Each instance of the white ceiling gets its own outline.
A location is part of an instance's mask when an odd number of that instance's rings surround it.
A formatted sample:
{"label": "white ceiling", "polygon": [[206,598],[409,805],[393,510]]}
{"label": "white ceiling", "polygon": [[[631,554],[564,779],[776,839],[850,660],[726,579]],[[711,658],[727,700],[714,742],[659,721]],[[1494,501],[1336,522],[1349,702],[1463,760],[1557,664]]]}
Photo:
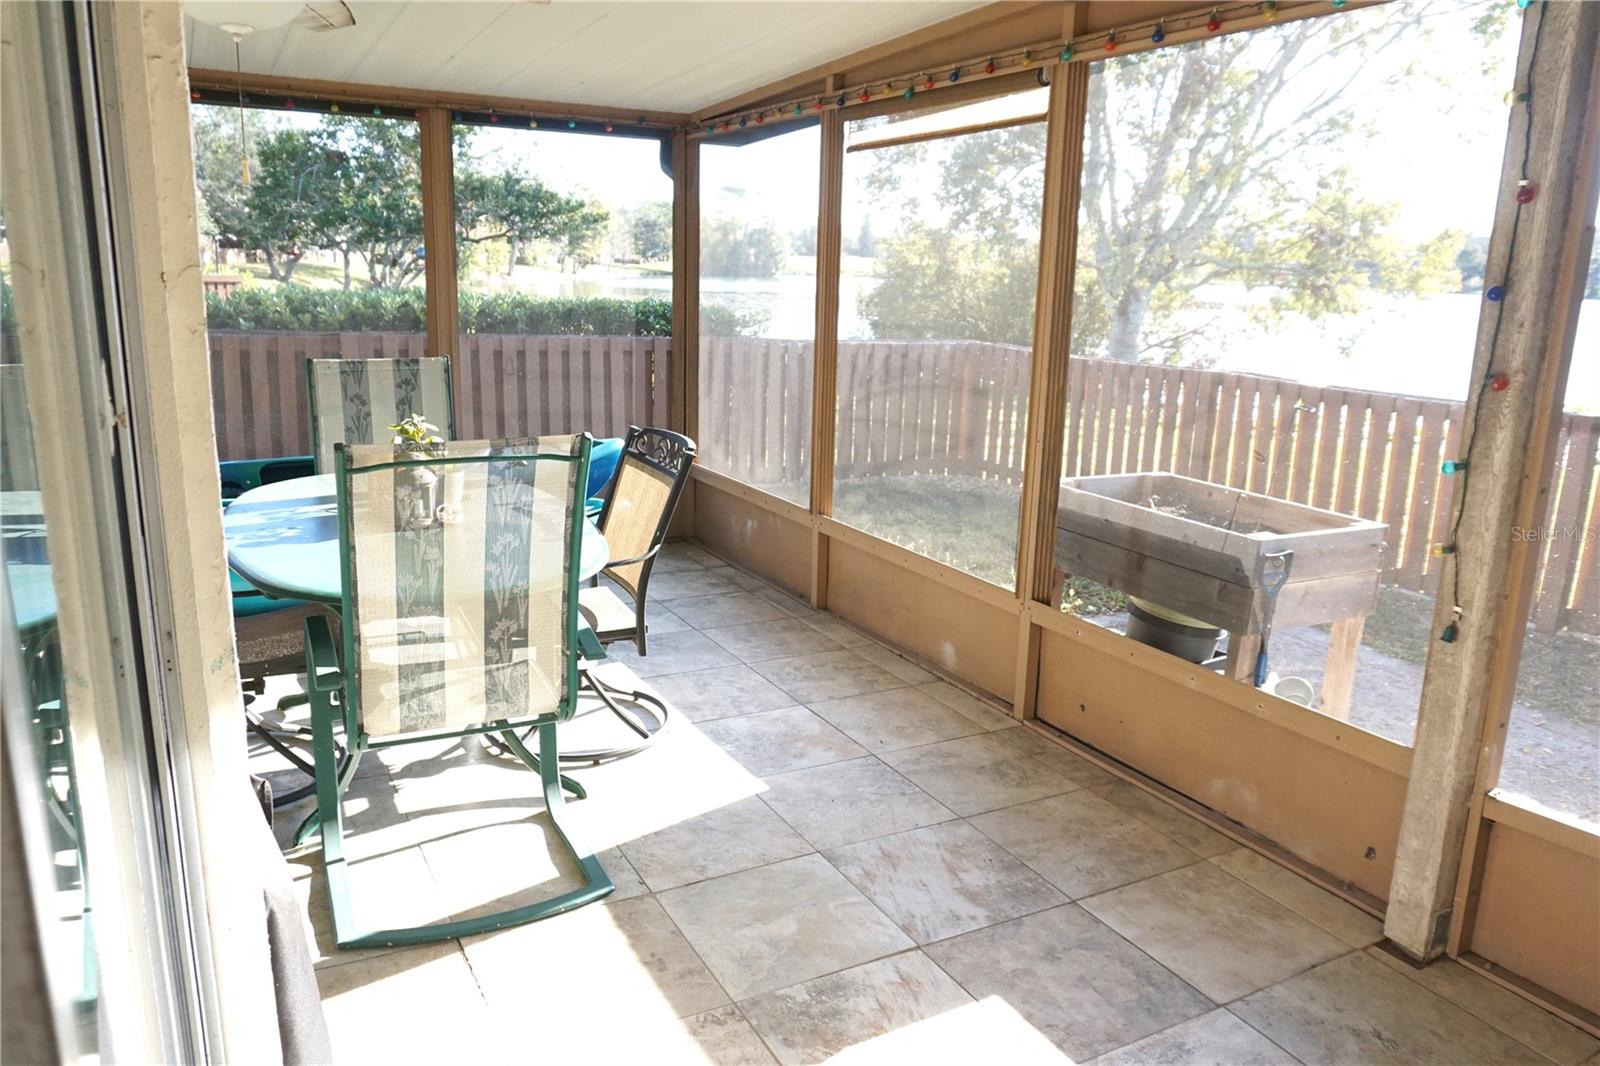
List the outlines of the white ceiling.
{"label": "white ceiling", "polygon": [[[260,30],[243,39],[240,58],[245,72],[575,103],[689,112],[981,5],[981,0],[921,0],[917,2],[393,2],[348,0],[356,25],[320,34],[289,24]],[[211,2],[186,4],[185,24],[189,64],[199,68],[234,69],[232,38],[215,23],[280,21],[302,4]]]}

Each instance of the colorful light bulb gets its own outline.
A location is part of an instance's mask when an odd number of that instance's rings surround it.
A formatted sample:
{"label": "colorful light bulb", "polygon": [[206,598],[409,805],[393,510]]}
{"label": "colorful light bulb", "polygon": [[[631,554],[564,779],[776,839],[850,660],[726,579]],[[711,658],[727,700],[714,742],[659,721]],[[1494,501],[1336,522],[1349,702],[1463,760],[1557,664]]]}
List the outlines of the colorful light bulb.
{"label": "colorful light bulb", "polygon": [[1166,38],[1166,33],[1163,23],[1158,22],[1155,27],[1151,35],[1151,42],[1159,44]]}

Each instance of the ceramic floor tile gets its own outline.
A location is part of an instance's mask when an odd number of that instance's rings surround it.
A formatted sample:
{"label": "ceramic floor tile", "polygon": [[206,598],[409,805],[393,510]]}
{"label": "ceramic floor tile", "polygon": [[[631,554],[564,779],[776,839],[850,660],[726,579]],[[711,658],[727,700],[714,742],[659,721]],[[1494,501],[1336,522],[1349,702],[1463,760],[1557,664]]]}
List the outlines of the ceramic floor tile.
{"label": "ceramic floor tile", "polygon": [[848,649],[831,652],[765,661],[755,666],[756,670],[801,703],[829,699],[894,688],[903,687],[903,682]]}
{"label": "ceramic floor tile", "polygon": [[463,939],[462,947],[488,1005],[509,1018],[531,1010],[574,1031],[598,1032],[616,1023],[618,1006],[625,1002],[628,1016],[634,1019],[655,1015],[673,1018],[693,1015],[729,1003],[726,994],[655,898],[648,895],[631,900],[593,904],[537,922]]}
{"label": "ceramic floor tile", "polygon": [[652,603],[664,603],[671,609],[676,601],[719,594],[742,592],[737,585],[713,571],[702,568],[692,571],[658,572],[653,569],[646,591],[647,600]]}
{"label": "ceramic floor tile", "polygon": [[662,605],[649,602],[646,615],[647,636],[651,639],[671,633],[684,631],[694,628],[674,612]]}
{"label": "ceramic floor tile", "polygon": [[847,736],[802,706],[775,710],[699,723],[701,731],[753,774],[761,776],[858,757],[867,753]]}
{"label": "ceramic floor tile", "polygon": [[922,745],[978,733],[981,728],[971,720],[915,688],[906,687],[830,700],[812,701],[807,707],[870,751],[879,752]]}
{"label": "ceramic floor tile", "polygon": [[869,642],[868,644],[855,646],[853,650],[860,656],[906,684],[915,685],[927,684],[937,680],[936,676],[908,659],[885,647]]}
{"label": "ceramic floor tile", "polygon": [[674,600],[673,612],[692,627],[703,630],[731,626],[745,627],[790,617],[783,610],[751,593],[744,591]]}
{"label": "ceramic floor tile", "polygon": [[768,789],[761,798],[816,848],[827,848],[909,830],[953,819],[955,814],[877,758],[865,757],[768,776]]}
{"label": "ceramic floor tile", "polygon": [[814,622],[831,618],[826,612],[815,610],[804,598],[785,589],[773,586],[756,591],[762,598],[784,610],[790,616]]}
{"label": "ceramic floor tile", "polygon": [[912,945],[902,932],[820,855],[813,854],[661,893],[661,903],[732,997],[744,999],[894,953]]}
{"label": "ceramic floor tile", "polygon": [[1228,1011],[1221,1009],[1183,1023],[1095,1059],[1092,1066],[1296,1066],[1297,1060]]}
{"label": "ceramic floor tile", "polygon": [[482,916],[549,899],[583,885],[582,872],[542,812],[532,818],[524,817],[443,834],[420,846],[434,877],[442,912],[438,917],[465,918]]}
{"label": "ceramic floor tile", "polygon": [[800,620],[783,615],[781,620],[764,622],[756,625],[706,629],[705,635],[745,662],[760,662],[836,651],[840,648],[833,640]]}
{"label": "ceramic floor tile", "polygon": [[[419,848],[410,847],[367,857],[358,862],[347,861],[349,888],[362,931],[423,925],[448,915],[439,899],[434,879]],[[335,966],[399,950],[391,947],[344,949],[337,947],[326,878],[322,866],[320,847],[301,854],[289,863],[307,942],[316,967]]]}
{"label": "ceramic floor tile", "polygon": [[1205,997],[1074,904],[1070,904],[947,940],[923,950],[977,999],[994,998],[1005,1002],[1078,1063],[1210,1011],[1214,1006]]}
{"label": "ceramic floor tile", "polygon": [[1423,967],[1415,967],[1379,948],[1371,948],[1368,954],[1409,978],[1423,985],[1464,1010],[1563,1066],[1574,1066],[1600,1053],[1600,1041],[1503,987],[1450,959],[1438,959]]}
{"label": "ceramic floor tile", "polygon": [[883,760],[958,814],[970,815],[1078,789],[1077,783],[1053,769],[1047,761],[1022,754],[999,740],[1020,730],[1006,730],[976,735],[925,746],[883,753]]}
{"label": "ceramic floor tile", "polygon": [[675,542],[670,545],[671,552],[679,558],[707,567],[717,567],[727,565],[726,561],[700,544],[692,542]]}
{"label": "ceramic floor tile", "polygon": [[760,592],[770,588],[769,584],[760,577],[737,568],[730,568],[719,572],[718,576],[723,577],[741,589],[753,592]]}
{"label": "ceramic floor tile", "polygon": [[1201,860],[1199,856],[1174,843],[1137,819],[1088,791],[1082,790],[1006,808],[971,818],[971,824],[1034,869],[1071,898],[1087,896]]}
{"label": "ceramic floor tile", "polygon": [[874,647],[874,641],[865,634],[834,617],[825,613],[819,613],[806,619],[807,624],[833,641],[839,646],[849,648]]}
{"label": "ceramic floor tile", "polygon": [[653,573],[665,573],[698,572],[705,568],[700,564],[684,557],[675,544],[666,544],[658,555],[653,568]]}
{"label": "ceramic floor tile", "polygon": [[1357,952],[1327,963],[1254,994],[1231,1007],[1243,1020],[1306,1063],[1427,1064],[1450,1066],[1466,1063],[1545,1063],[1549,1060],[1365,953]]}
{"label": "ceramic floor tile", "polygon": [[794,705],[793,698],[743,664],[687,673],[666,675],[653,679],[648,685],[688,720],[697,722],[770,710]]}
{"label": "ceramic floor tile", "polygon": [[659,676],[702,671],[718,667],[737,665],[738,659],[699,632],[684,631],[651,638],[647,644],[647,654],[641,657],[632,643],[614,643],[607,648],[607,656],[627,666],[640,677],[647,680]]}
{"label": "ceramic floor tile", "polygon": [[1218,1003],[1226,1003],[1350,950],[1348,945],[1209,863],[1197,863],[1080,901],[1084,908]]}
{"label": "ceramic floor tile", "polygon": [[907,952],[745,1001],[740,1008],[783,1063],[864,1062],[929,1064],[995,1062],[1000,1063],[1067,1062],[1058,1051],[1015,1014],[978,1003],[921,952]]}
{"label": "ceramic floor tile", "polygon": [[937,681],[918,687],[921,691],[973,721],[987,731],[1017,727],[1020,723],[1004,709],[972,695],[949,682]]}
{"label": "ceramic floor tile", "polygon": [[824,856],[918,943],[925,944],[1058,905],[1065,899],[1037,874],[967,824],[954,821],[827,850]]}
{"label": "ceramic floor tile", "polygon": [[759,798],[753,796],[622,844],[623,852],[653,892],[806,854],[813,848]]}
{"label": "ceramic floor tile", "polygon": [[1376,943],[1384,937],[1381,921],[1281,865],[1249,849],[1240,848],[1211,859],[1214,864],[1352,946],[1362,947]]}
{"label": "ceramic floor tile", "polygon": [[1081,787],[1091,787],[1110,783],[1116,780],[1112,775],[1080,756],[1030,728],[995,732],[994,738],[997,743],[1021,756],[1037,760],[1071,780]]}
{"label": "ceramic floor tile", "polygon": [[1238,846],[1235,842],[1198,819],[1126,781],[1117,781],[1094,789],[1099,795],[1127,811],[1190,850],[1208,858],[1234,849]]}
{"label": "ceramic floor tile", "polygon": [[510,1061],[508,1045],[495,1030],[496,1022],[479,991],[472,972],[456,941],[411,947],[317,971],[317,980],[335,1059],[338,1063],[375,1064],[426,1064],[462,1061],[462,1033],[470,1034],[473,1061]]}

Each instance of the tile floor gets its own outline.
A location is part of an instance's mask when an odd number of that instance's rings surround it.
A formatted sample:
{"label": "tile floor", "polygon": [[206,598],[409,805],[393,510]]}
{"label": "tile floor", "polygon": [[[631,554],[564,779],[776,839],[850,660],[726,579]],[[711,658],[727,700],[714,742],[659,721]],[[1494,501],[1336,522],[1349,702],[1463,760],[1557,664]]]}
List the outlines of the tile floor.
{"label": "tile floor", "polygon": [[[1449,961],[1418,972],[1380,950],[1378,921],[1135,787],[1119,781],[964,691],[691,544],[667,552],[653,590],[651,654],[614,645],[610,681],[641,679],[676,708],[671,726],[646,754],[574,772],[591,794],[568,809],[618,885],[607,901],[529,926],[415,949],[335,950],[316,848],[290,852],[336,1052],[342,1062],[761,1063],[857,1062],[1252,1063],[1599,1063],[1600,1042]],[[389,750],[365,760],[348,800],[355,892],[376,921],[411,923],[502,908],[558,892],[576,873],[548,838],[532,775],[470,741]],[[563,740],[612,728],[604,714],[580,717]],[[279,815],[283,840],[298,811]]]}

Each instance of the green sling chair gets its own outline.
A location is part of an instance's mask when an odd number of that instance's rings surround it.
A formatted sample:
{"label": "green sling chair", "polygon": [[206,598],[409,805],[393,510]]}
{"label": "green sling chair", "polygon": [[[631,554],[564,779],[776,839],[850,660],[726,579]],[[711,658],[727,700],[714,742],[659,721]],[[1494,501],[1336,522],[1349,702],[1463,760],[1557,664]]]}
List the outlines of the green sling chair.
{"label": "green sling chair", "polygon": [[442,357],[350,359],[308,358],[306,364],[313,457],[317,474],[332,470],[334,444],[387,444],[394,436],[389,427],[414,414],[438,425],[446,440],[455,438],[449,358]]}
{"label": "green sling chair", "polygon": [[[309,618],[305,627],[321,839],[337,943],[344,948],[414,944],[505,928],[561,913],[609,895],[614,886],[592,852],[579,846],[563,824],[564,788],[582,800],[584,790],[559,772],[556,727],[574,714],[579,686],[578,575],[591,438],[584,435],[533,440],[446,442],[418,452],[391,445],[336,445],[334,457],[343,571],[342,657],[324,616]],[[342,797],[365,750],[413,742],[495,733],[520,761],[539,774],[548,818],[582,870],[584,885],[547,900],[495,914],[410,928],[370,929],[359,923],[343,852]],[[334,724],[341,724],[350,757],[340,766]],[[517,735],[529,727],[537,733],[537,755]]]}

